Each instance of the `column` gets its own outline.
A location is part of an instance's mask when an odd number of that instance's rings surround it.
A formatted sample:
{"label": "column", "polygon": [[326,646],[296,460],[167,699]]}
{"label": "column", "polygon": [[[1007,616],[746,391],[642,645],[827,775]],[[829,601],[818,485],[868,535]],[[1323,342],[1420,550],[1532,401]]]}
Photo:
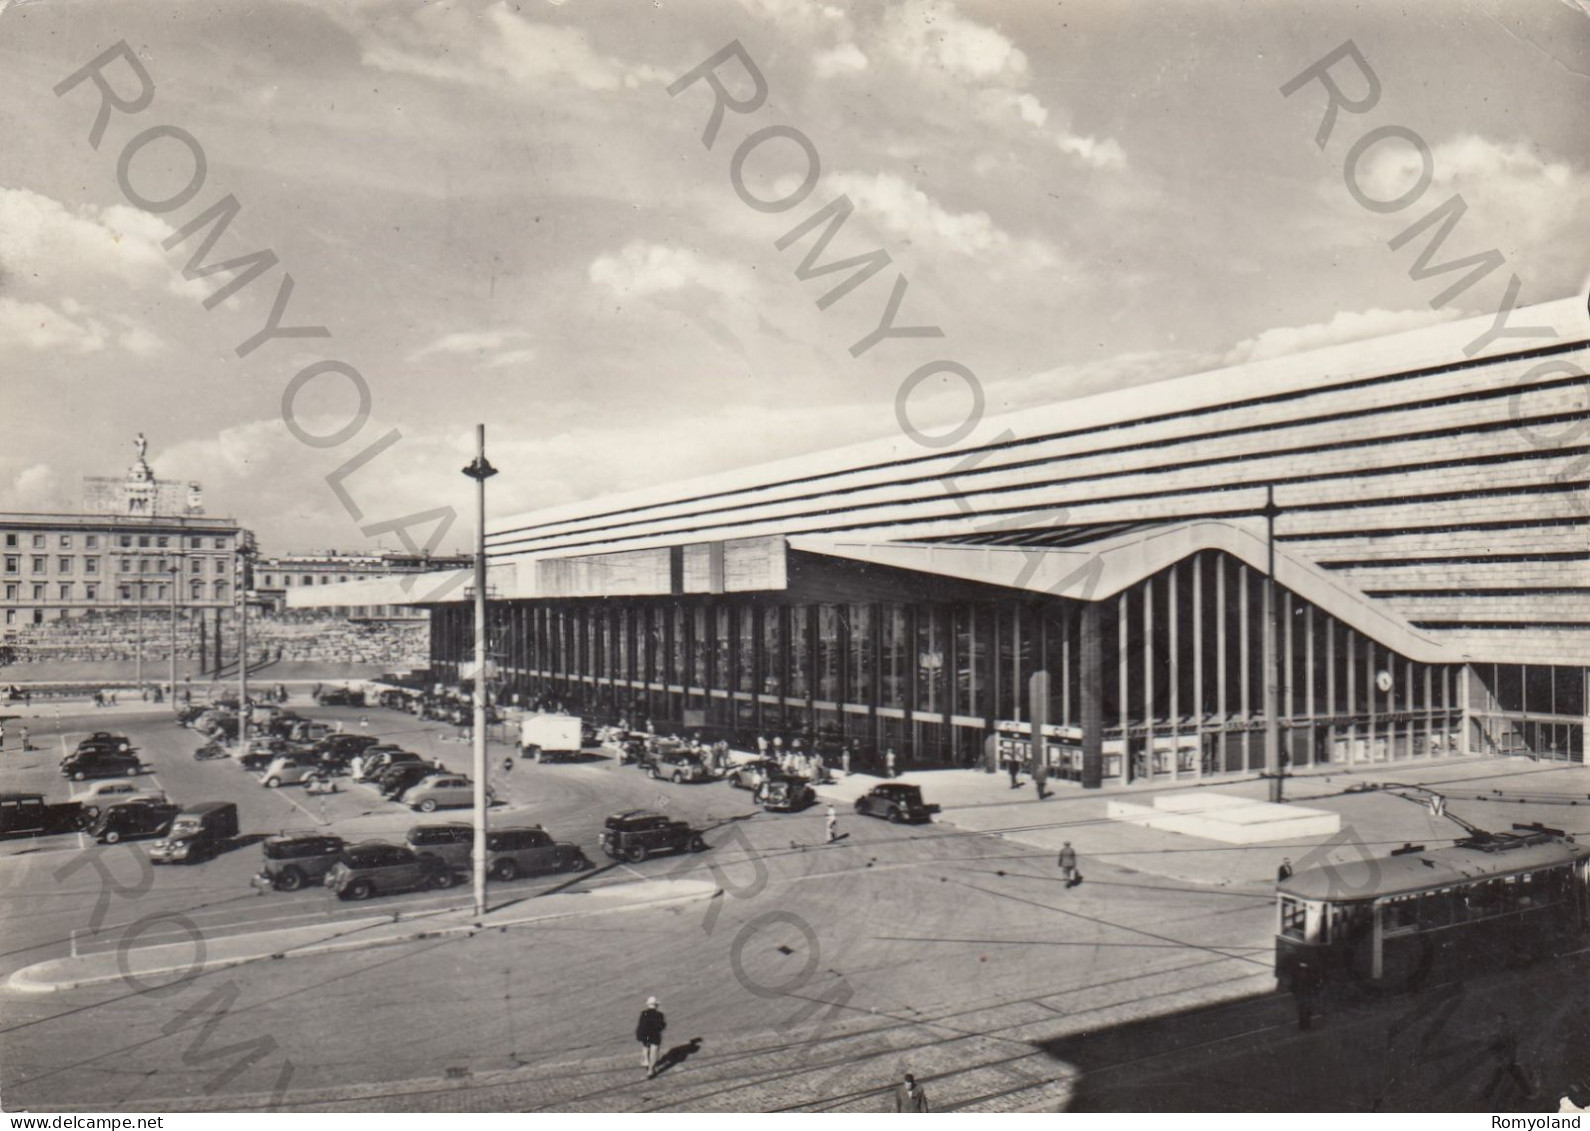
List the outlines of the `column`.
{"label": "column", "polygon": [[1079,673],[1080,677],[1080,724],[1082,732],[1082,784],[1084,788],[1096,789],[1102,787],[1102,744],[1103,714],[1102,710],[1103,672],[1101,603],[1087,600],[1080,607]]}

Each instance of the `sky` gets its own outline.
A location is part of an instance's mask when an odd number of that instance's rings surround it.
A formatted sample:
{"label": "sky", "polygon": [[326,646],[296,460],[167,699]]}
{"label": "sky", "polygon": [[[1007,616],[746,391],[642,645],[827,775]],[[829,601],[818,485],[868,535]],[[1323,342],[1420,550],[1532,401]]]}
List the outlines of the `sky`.
{"label": "sky", "polygon": [[[517,2],[0,0],[0,510],[77,510],[83,475],[121,475],[142,431],[157,476],[204,482],[208,513],[239,518],[268,552],[471,544],[474,425],[487,424],[491,514],[501,516],[890,435],[906,421],[927,436],[955,431],[979,402],[988,416],[1184,374],[1236,382],[1222,367],[1496,310],[1516,274],[1519,305],[1584,293],[1590,275],[1590,5],[1568,0],[1456,0],[1441,5],[983,0],[521,0]],[[725,112],[709,148],[712,86],[683,79],[735,43],[764,80],[761,105]],[[1420,276],[1416,264],[1436,225],[1399,244],[1398,235],[1456,197],[1464,210],[1431,264],[1494,251],[1493,269],[1447,298],[1463,271]],[[835,200],[851,212],[815,266],[882,250],[889,262],[869,275],[798,273],[828,217],[784,240]],[[270,252],[265,271],[183,275],[209,230],[199,218],[230,197],[237,212],[200,264]],[[1352,101],[1317,145],[1329,94],[1318,78],[1281,88],[1350,41],[1379,85],[1371,105],[1363,66],[1345,54],[1325,72]],[[742,62],[730,57],[709,72],[743,106],[756,88]],[[903,285],[894,328],[937,327],[939,336],[868,338]],[[323,328],[318,336],[259,337],[292,279],[278,328]],[[100,77],[118,98],[94,147]]]}

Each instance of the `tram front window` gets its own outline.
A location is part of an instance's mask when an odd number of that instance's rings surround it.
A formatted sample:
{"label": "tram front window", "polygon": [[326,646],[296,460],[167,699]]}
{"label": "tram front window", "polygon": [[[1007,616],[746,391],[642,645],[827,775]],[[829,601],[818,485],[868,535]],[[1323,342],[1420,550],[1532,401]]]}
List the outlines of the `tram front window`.
{"label": "tram front window", "polygon": [[1301,941],[1305,938],[1305,905],[1300,901],[1287,897],[1281,897],[1280,929],[1283,936]]}

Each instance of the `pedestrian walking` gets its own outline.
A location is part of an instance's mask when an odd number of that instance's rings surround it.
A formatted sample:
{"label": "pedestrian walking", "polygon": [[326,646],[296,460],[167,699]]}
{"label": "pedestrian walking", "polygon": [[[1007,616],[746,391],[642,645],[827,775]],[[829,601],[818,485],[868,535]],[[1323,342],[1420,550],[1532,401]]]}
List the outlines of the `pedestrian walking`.
{"label": "pedestrian walking", "polygon": [[3,724],[0,724],[0,750],[3,750],[5,741],[5,729]]}
{"label": "pedestrian walking", "polygon": [[23,751],[26,752],[33,750],[30,739],[30,732],[28,727],[24,725],[20,729],[21,746]]}
{"label": "pedestrian walking", "polygon": [[1316,1012],[1316,1005],[1320,976],[1313,964],[1306,959],[1301,959],[1293,971],[1291,987],[1297,1011],[1298,1027],[1299,1031],[1310,1029]]}
{"label": "pedestrian walking", "polygon": [[1283,861],[1277,870],[1277,883],[1283,882],[1292,877],[1293,871],[1290,858],[1283,858]]}
{"label": "pedestrian walking", "polygon": [[1527,1072],[1518,1062],[1518,1037],[1506,1012],[1498,1012],[1489,1048],[1497,1057],[1497,1066],[1491,1078],[1481,1093],[1482,1100],[1491,1101],[1501,1091],[1503,1099],[1510,1098],[1503,1091],[1504,1085],[1511,1083],[1519,1098],[1531,1098],[1536,1089]]}
{"label": "pedestrian walking", "polygon": [[886,770],[886,777],[892,779],[896,777],[896,756],[895,752],[892,748],[888,748],[886,752],[885,764]]}
{"label": "pedestrian walking", "polygon": [[1011,790],[1020,788],[1019,774],[1020,770],[1019,760],[1013,756],[1007,759],[1007,765],[1010,781]]}
{"label": "pedestrian walking", "polygon": [[643,1066],[646,1070],[648,1080],[653,1078],[656,1073],[657,1058],[666,1024],[665,1016],[660,1009],[658,1000],[654,995],[647,999],[645,1007],[639,1017],[636,1030],[636,1039],[643,1045]]}
{"label": "pedestrian walking", "polygon": [[826,809],[826,839],[830,844],[837,839],[837,812],[833,804],[829,803]]}
{"label": "pedestrian walking", "polygon": [[930,1109],[924,1089],[916,1082],[913,1074],[905,1073],[894,1094],[894,1111],[898,1113],[929,1113]]}
{"label": "pedestrian walking", "polygon": [[1066,841],[1059,853],[1057,862],[1067,887],[1073,887],[1081,880],[1077,868],[1077,855],[1070,842]]}
{"label": "pedestrian walking", "polygon": [[852,752],[851,747],[847,745],[842,751],[841,758],[841,766],[842,772],[846,777],[850,776],[852,763]]}
{"label": "pedestrian walking", "polygon": [[504,757],[502,764],[502,771],[505,776],[512,772],[514,761],[512,755],[508,755]]}

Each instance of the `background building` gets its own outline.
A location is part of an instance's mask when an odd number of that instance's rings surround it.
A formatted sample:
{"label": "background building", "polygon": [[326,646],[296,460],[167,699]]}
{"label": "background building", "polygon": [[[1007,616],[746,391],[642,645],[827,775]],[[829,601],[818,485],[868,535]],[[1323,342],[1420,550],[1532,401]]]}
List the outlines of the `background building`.
{"label": "background building", "polygon": [[[253,565],[254,596],[266,608],[279,612],[287,607],[287,594],[294,589],[347,583],[372,578],[382,578],[469,567],[473,559],[468,555],[431,555],[393,551],[365,554],[329,550],[320,554],[281,555],[257,560]],[[335,613],[359,619],[425,619],[425,609],[410,605],[385,603],[372,605],[356,604],[333,606]]]}
{"label": "background building", "polygon": [[[1488,752],[1583,760],[1590,616],[1590,446],[1581,439],[1590,322],[1582,299],[1515,312],[1514,324],[1554,328],[1548,337],[1486,337],[1491,317],[1063,402],[1007,420],[985,420],[963,443],[930,448],[907,437],[506,519],[491,529],[492,650],[512,690],[558,698],[588,712],[739,735],[778,731],[900,753],[903,764],[971,764],[1032,716],[1028,677],[1049,673],[1050,758],[1060,776],[1089,783],[1253,773],[1266,767],[1266,581],[1273,561],[1279,754],[1291,766],[1379,763]],[[472,654],[472,613],[456,586],[432,616],[432,663],[447,676]],[[367,585],[362,599],[426,600]],[[293,594],[293,604],[337,600],[320,591]],[[442,592],[439,578],[410,591]]]}

